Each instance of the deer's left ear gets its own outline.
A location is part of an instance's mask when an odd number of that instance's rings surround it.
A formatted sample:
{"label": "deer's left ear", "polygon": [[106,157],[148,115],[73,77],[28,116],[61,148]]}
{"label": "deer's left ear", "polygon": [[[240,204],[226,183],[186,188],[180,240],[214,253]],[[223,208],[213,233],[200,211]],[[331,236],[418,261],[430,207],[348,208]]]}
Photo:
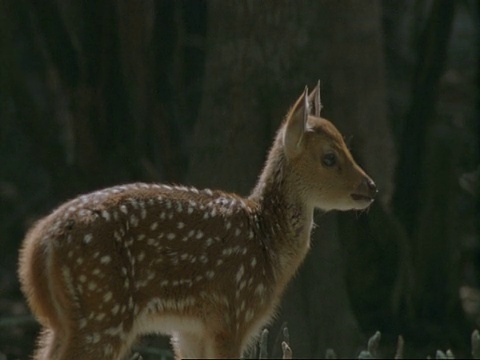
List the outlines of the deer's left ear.
{"label": "deer's left ear", "polygon": [[308,102],[310,107],[310,114],[316,117],[320,117],[322,107],[320,95],[320,81],[319,79],[316,86],[310,94],[308,98]]}
{"label": "deer's left ear", "polygon": [[306,86],[304,91],[290,111],[286,121],[283,137],[283,142],[284,150],[288,158],[292,158],[298,155],[302,150],[304,146],[304,135],[306,128],[309,112],[308,93],[308,89]]}

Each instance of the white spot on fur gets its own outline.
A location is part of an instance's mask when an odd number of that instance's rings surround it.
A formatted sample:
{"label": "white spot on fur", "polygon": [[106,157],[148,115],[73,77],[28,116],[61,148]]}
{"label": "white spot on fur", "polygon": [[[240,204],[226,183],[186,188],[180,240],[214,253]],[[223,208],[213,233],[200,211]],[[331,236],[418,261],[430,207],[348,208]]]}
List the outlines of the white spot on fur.
{"label": "white spot on fur", "polygon": [[222,250],[222,254],[223,256],[227,256],[231,255],[232,251],[232,248],[226,248]]}
{"label": "white spot on fur", "polygon": [[139,221],[138,217],[133,214],[130,217],[130,224],[134,227],[138,226],[139,222]]}
{"label": "white spot on fur", "polygon": [[110,213],[108,211],[104,210],[102,212],[102,216],[107,222],[110,221],[111,217]]}
{"label": "white spot on fur", "polygon": [[98,333],[94,333],[90,335],[87,335],[85,338],[85,342],[88,343],[95,344],[99,342],[100,340],[100,334]]}
{"label": "white spot on fur", "polygon": [[119,312],[120,306],[117,304],[115,304],[111,310],[111,312],[114,316],[115,315]]}
{"label": "white spot on fur", "polygon": [[255,294],[262,295],[263,295],[264,291],[265,291],[265,287],[264,287],[263,283],[259,283],[261,284],[258,284],[255,290]]}
{"label": "white spot on fur", "polygon": [[239,268],[238,272],[237,270],[236,279],[237,284],[241,279],[243,276],[244,272],[245,268],[244,270],[244,265],[242,264]]}
{"label": "white spot on fur", "polygon": [[116,337],[120,335],[120,337],[122,337],[123,331],[123,323],[120,323],[118,326],[109,328],[104,331],[104,334],[107,335],[114,337]]}
{"label": "white spot on fur", "polygon": [[104,302],[109,302],[112,298],[113,295],[111,291],[108,291],[108,292],[104,294],[103,299]]}
{"label": "white spot on fur", "polygon": [[245,314],[245,322],[249,322],[253,319],[254,315],[254,314],[253,310],[249,309],[248,309]]}
{"label": "white spot on fur", "polygon": [[89,233],[90,234],[86,234],[83,239],[84,243],[88,244],[89,243],[92,241],[93,237],[93,235]]}
{"label": "white spot on fur", "polygon": [[85,328],[88,322],[89,321],[85,318],[81,318],[83,319],[80,319],[79,324],[79,329],[81,329]]}
{"label": "white spot on fur", "polygon": [[97,284],[93,281],[90,281],[88,284],[88,289],[91,291],[95,290],[97,288]]}
{"label": "white spot on fur", "polygon": [[137,259],[140,263],[145,257],[145,253],[146,252],[142,251],[137,255]]}
{"label": "white spot on fur", "polygon": [[100,260],[101,263],[103,264],[107,264],[111,261],[111,257],[107,255],[105,256],[103,256]]}
{"label": "white spot on fur", "polygon": [[240,290],[243,290],[245,287],[247,282],[245,279],[241,281],[239,287]]}

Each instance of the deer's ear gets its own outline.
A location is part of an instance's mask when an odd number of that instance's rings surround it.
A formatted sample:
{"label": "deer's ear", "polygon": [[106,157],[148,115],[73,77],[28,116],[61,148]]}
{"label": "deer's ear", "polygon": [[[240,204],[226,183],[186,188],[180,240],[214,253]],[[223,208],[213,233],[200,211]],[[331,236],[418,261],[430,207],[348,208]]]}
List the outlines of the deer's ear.
{"label": "deer's ear", "polygon": [[308,98],[308,102],[310,107],[310,114],[316,117],[320,117],[322,107],[320,95],[320,81],[319,79],[316,86],[310,94]]}
{"label": "deer's ear", "polygon": [[288,114],[284,130],[283,139],[283,144],[286,155],[290,158],[294,157],[300,153],[304,146],[304,135],[306,128],[309,113],[308,94],[308,88],[305,86],[305,90]]}

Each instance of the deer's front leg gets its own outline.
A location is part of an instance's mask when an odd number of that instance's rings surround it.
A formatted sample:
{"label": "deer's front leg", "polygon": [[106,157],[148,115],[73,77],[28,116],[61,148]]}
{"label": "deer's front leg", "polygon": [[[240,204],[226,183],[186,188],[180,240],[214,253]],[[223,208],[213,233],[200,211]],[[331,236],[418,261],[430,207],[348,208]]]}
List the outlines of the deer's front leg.
{"label": "deer's front leg", "polygon": [[201,358],[206,358],[206,341],[205,337],[201,334],[190,332],[175,332],[173,335],[171,340],[175,355],[175,359],[180,360],[180,359]]}

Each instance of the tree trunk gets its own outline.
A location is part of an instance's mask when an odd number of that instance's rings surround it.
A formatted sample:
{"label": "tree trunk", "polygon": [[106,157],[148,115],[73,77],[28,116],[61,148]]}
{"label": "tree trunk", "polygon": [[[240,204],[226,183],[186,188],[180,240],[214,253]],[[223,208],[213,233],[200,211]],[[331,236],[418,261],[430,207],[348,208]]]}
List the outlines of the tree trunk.
{"label": "tree trunk", "polygon": [[399,162],[396,174],[396,183],[402,185],[397,187],[394,198],[394,208],[408,235],[414,274],[413,285],[409,290],[413,305],[413,318],[407,320],[407,330],[415,341],[424,343],[426,338],[452,343],[465,357],[468,347],[466,340],[470,330],[459,300],[459,289],[462,281],[460,259],[461,246],[459,240],[460,234],[455,232],[455,218],[458,189],[455,173],[460,162],[459,146],[455,142],[455,136],[450,132],[454,128],[444,120],[445,115],[437,114],[437,109],[441,77],[444,73],[449,49],[449,43],[457,2],[450,0],[436,0],[431,3],[424,27],[420,33],[418,40],[417,61],[413,80],[411,105],[403,123],[403,131],[400,145]]}

